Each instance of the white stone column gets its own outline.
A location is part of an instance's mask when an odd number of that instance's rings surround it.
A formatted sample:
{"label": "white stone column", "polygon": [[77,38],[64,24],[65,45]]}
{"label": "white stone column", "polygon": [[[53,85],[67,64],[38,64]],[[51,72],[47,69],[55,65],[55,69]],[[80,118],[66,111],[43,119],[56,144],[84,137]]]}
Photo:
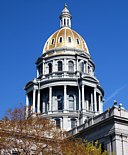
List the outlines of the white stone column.
{"label": "white stone column", "polygon": [[53,66],[54,66],[52,70],[52,72],[53,72],[57,71],[57,67],[59,67],[54,63],[56,63],[54,59],[53,61]]}
{"label": "white stone column", "polygon": [[122,137],[122,144],[123,148],[122,148],[124,155],[128,155],[128,142],[127,135],[126,135]]}
{"label": "white stone column", "polygon": [[67,61],[65,57],[64,62],[64,71],[67,71]]}
{"label": "white stone column", "polygon": [[28,94],[26,94],[26,107],[30,106],[29,105],[29,101]]}
{"label": "white stone column", "polygon": [[76,60],[77,58],[76,63],[76,71],[80,70],[77,68],[79,68],[78,65],[78,59],[76,55]]}
{"label": "white stone column", "polygon": [[99,108],[99,113],[103,112],[102,111],[102,108],[101,97],[99,93],[98,99],[99,101],[98,100]]}
{"label": "white stone column", "polygon": [[43,74],[43,78],[45,74],[45,60],[43,60],[43,68],[42,66],[43,72],[42,71]]}
{"label": "white stone column", "polygon": [[116,155],[124,155],[126,154],[122,154],[122,143],[121,136],[119,135],[115,135],[113,142],[113,153]]}
{"label": "white stone column", "polygon": [[100,108],[102,114],[103,112],[103,102],[102,100],[100,104],[101,110]]}
{"label": "white stone column", "polygon": [[86,62],[86,73],[88,73],[88,62]]}
{"label": "white stone column", "polygon": [[89,102],[87,98],[86,103],[86,110],[90,110],[89,107]]}
{"label": "white stone column", "polygon": [[39,73],[38,68],[36,68],[37,72],[37,77],[39,77]]}
{"label": "white stone column", "polygon": [[37,102],[38,100],[37,105],[37,113],[40,113],[40,88],[38,91],[38,97]]}
{"label": "white stone column", "polygon": [[79,93],[79,110],[81,110],[81,94],[80,85],[78,89]]}
{"label": "white stone column", "polygon": [[94,113],[94,102],[93,97],[93,93],[91,91],[91,109]]}
{"label": "white stone column", "polygon": [[28,94],[26,94],[26,116],[27,118],[29,114],[29,110],[28,112],[29,108],[29,101]]}
{"label": "white stone column", "polygon": [[67,85],[64,85],[64,110],[67,110]]}
{"label": "white stone column", "polygon": [[97,106],[96,93],[96,88],[94,88],[94,111],[97,112]]}
{"label": "white stone column", "polygon": [[33,89],[33,106],[32,110],[33,108],[33,113],[35,113],[35,103],[36,91],[37,90]]}
{"label": "white stone column", "polygon": [[63,68],[64,72],[64,77],[66,77],[66,72],[64,71],[67,71],[66,58],[64,58],[64,68],[63,66],[64,70]]}
{"label": "white stone column", "polygon": [[63,122],[61,117],[60,119],[60,129],[64,128],[63,127]]}
{"label": "white stone column", "polygon": [[85,101],[84,92],[84,85],[82,85],[82,109],[85,109],[85,104],[84,106]]}
{"label": "white stone column", "polygon": [[76,112],[76,96],[74,96],[74,103],[73,108]]}
{"label": "white stone column", "polygon": [[52,102],[51,104],[52,98],[52,87],[49,87],[49,111],[51,111],[51,106]]}
{"label": "white stone column", "polygon": [[63,126],[63,128],[65,131],[69,131],[67,130],[71,129],[69,125],[69,123],[68,116],[63,116],[63,124],[62,122]]}

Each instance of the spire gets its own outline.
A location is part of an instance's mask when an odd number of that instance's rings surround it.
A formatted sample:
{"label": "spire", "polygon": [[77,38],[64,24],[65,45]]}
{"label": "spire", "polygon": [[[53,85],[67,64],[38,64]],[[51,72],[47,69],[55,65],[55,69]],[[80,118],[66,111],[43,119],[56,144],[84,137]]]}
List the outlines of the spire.
{"label": "spire", "polygon": [[60,18],[60,25],[61,29],[63,27],[71,27],[71,19],[72,17],[69,11],[66,3],[65,2],[64,8],[61,13]]}

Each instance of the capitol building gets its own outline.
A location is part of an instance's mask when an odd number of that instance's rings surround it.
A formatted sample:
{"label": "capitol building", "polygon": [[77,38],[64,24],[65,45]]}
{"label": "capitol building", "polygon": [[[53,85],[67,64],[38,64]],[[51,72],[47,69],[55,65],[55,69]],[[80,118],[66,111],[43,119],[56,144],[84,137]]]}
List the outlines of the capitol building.
{"label": "capitol building", "polygon": [[26,93],[26,105],[32,106],[32,111],[45,117],[55,120],[57,126],[66,130],[70,130],[76,126],[83,124],[86,119],[102,113],[103,109],[103,100],[104,92],[100,85],[99,81],[97,79],[94,74],[95,66],[93,61],[91,57],[86,43],[82,36],[75,31],[71,29],[71,21],[72,17],[66,5],[65,5],[60,15],[60,29],[51,35],[47,40],[44,46],[41,57],[38,58],[36,62],[37,73],[37,77],[32,81],[28,82],[25,87]]}
{"label": "capitol building", "polygon": [[49,37],[45,43],[43,49],[42,54],[36,61],[36,67],[37,73],[36,78],[30,81],[25,85],[26,97],[26,106],[31,108],[31,110],[27,110],[26,113],[27,117],[39,115],[37,116],[48,118],[55,123],[56,126],[63,130],[67,131],[75,137],[80,137],[86,139],[90,141],[94,141],[98,140],[102,145],[103,149],[107,149],[110,153],[114,152],[117,155],[128,155],[128,113],[120,104],[119,108],[116,104],[111,108],[103,112],[103,105],[104,91],[95,75],[95,65],[92,59],[86,42],[81,35],[72,29],[72,16],[69,11],[66,3],[59,17],[60,19],[60,28]]}

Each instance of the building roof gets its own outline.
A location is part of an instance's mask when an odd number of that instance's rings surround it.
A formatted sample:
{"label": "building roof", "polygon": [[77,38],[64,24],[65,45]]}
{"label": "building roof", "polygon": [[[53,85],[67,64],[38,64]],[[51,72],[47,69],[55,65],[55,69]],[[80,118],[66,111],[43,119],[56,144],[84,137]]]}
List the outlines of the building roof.
{"label": "building roof", "polygon": [[46,42],[43,50],[43,54],[50,50],[52,50],[56,48],[73,48],[77,49],[82,50],[89,54],[89,51],[85,41],[84,40],[78,33],[68,27],[64,27],[60,29],[51,35]]}
{"label": "building roof", "polygon": [[72,17],[68,9],[66,4],[65,4],[60,16],[60,29],[58,30],[49,37],[46,42],[44,46],[43,53],[43,54],[47,52],[47,51],[63,48],[63,49],[66,48],[66,49],[70,48],[70,49],[72,48],[76,50],[77,50],[77,49],[86,53],[89,54],[89,51],[86,43],[84,39],[75,31],[71,29],[71,19]]}

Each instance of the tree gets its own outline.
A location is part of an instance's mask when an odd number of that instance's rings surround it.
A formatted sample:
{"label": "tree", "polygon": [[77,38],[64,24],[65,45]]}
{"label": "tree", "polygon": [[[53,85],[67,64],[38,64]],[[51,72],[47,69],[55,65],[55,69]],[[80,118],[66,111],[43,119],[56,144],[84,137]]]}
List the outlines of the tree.
{"label": "tree", "polygon": [[41,154],[46,155],[98,155],[107,155],[107,152],[100,153],[102,152],[101,147],[100,145],[93,145],[92,143],[82,142],[82,140],[68,138],[66,132],[63,131],[55,127],[54,122],[51,122],[50,120],[35,114],[32,116],[26,119],[25,116],[26,108],[22,107],[18,108],[16,108],[13,110],[9,109],[6,116],[1,120],[0,125],[0,149],[3,154],[12,154],[28,155],[32,154],[37,155]]}

